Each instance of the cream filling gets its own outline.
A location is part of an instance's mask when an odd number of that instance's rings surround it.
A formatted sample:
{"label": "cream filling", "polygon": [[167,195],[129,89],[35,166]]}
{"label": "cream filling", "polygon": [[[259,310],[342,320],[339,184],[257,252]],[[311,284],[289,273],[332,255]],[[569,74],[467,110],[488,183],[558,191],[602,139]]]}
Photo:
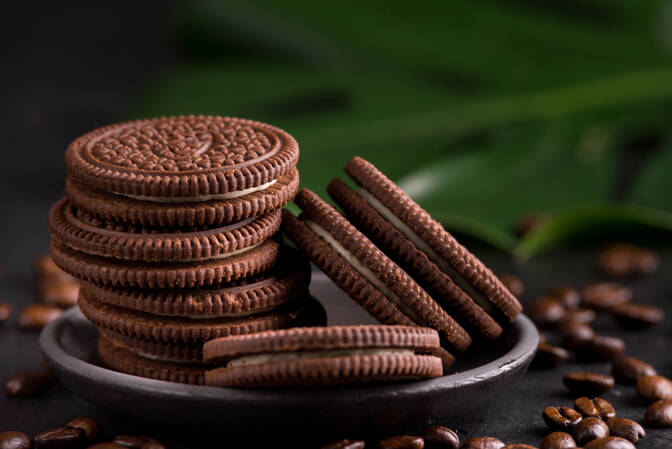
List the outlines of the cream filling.
{"label": "cream filling", "polygon": [[244,253],[249,251],[259,246],[265,242],[260,242],[260,243],[250,246],[237,250],[230,252],[225,253],[206,259],[202,259],[205,260],[218,260],[223,259]]}
{"label": "cream filling", "polygon": [[414,351],[409,349],[391,348],[363,348],[361,349],[345,349],[317,351],[311,351],[271,353],[265,353],[245,356],[233,359],[228,362],[227,367],[251,365],[301,360],[306,359],[319,358],[378,355],[382,356],[399,355],[415,355]]}
{"label": "cream filling", "polygon": [[356,192],[368,202],[370,206],[374,209],[407,238],[448,276],[469,296],[482,308],[490,315],[498,313],[486,296],[477,290],[447,261],[426,243],[420,236],[401,220],[388,208],[379,200],[367,190],[360,187]]}
{"label": "cream filling", "polygon": [[154,315],[167,317],[178,318],[187,318],[197,320],[214,320],[222,318],[229,318],[246,317],[261,314],[272,310],[272,307],[267,309],[250,311],[237,312],[231,313],[225,313],[217,315],[212,316],[194,315],[173,315],[165,314],[157,312],[152,312]]}
{"label": "cream filling", "polygon": [[265,190],[277,182],[277,178],[259,186],[218,194],[205,195],[193,197],[161,197],[151,196],[133,195],[115,192],[115,194],[138,200],[160,203],[174,203],[201,202],[215,200],[226,200],[238,198],[249,194]]}
{"label": "cream filling", "polygon": [[417,324],[423,326],[427,325],[426,321],[422,318],[368,268],[362,263],[350,252],[337,241],[323,228],[316,223],[310,220],[306,220],[305,224],[328,244],[356,270],[367,280],[379,290],[407,316]]}

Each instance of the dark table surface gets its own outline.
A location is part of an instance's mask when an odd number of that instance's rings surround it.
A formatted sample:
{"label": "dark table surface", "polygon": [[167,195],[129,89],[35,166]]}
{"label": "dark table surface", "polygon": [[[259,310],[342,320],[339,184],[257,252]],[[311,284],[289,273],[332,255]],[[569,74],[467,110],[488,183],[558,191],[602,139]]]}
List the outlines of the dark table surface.
{"label": "dark table surface", "polygon": [[[35,256],[48,250],[46,215],[51,204],[62,195],[64,178],[63,152],[68,142],[87,130],[125,117],[125,112],[136,90],[163,67],[176,63],[181,57],[164,26],[168,8],[162,0],[135,2],[125,0],[103,4],[96,2],[13,2],[3,8],[0,53],[3,63],[0,78],[3,93],[0,108],[3,162],[0,166],[0,200],[4,206],[0,222],[0,300],[8,300],[16,310],[36,300],[32,280],[32,261]],[[477,435],[492,435],[510,442],[539,443],[545,430],[540,411],[547,405],[570,405],[572,401],[561,383],[562,374],[575,369],[587,369],[607,373],[608,364],[570,364],[556,370],[529,372],[473,423],[458,430],[462,439]],[[93,407],[67,391],[57,387],[40,397],[29,399],[8,398],[0,393],[0,431],[15,429],[31,434],[63,424],[73,417],[83,415],[99,419],[109,434],[128,433],[150,433],[176,448],[201,447],[189,443],[189,438],[156,424],[150,428]],[[497,272],[518,273],[527,285],[526,301],[561,283],[580,286],[598,278],[594,269],[596,248],[572,248],[539,257],[521,266],[514,266],[506,255],[487,251],[475,251]],[[600,320],[595,327],[602,334],[623,336],[628,344],[627,353],[648,360],[663,374],[672,376],[672,321],[671,317],[661,326],[642,332],[624,332],[607,320]],[[17,327],[14,316],[0,326],[0,382],[20,371],[41,369],[37,333],[21,331]],[[661,266],[656,275],[633,283],[636,300],[661,306],[672,316],[672,248],[660,248]],[[632,387],[618,386],[605,397],[614,403],[619,415],[639,420],[643,420],[644,406],[637,401]],[[647,430],[648,435],[637,447],[645,449],[672,447],[672,430]]]}

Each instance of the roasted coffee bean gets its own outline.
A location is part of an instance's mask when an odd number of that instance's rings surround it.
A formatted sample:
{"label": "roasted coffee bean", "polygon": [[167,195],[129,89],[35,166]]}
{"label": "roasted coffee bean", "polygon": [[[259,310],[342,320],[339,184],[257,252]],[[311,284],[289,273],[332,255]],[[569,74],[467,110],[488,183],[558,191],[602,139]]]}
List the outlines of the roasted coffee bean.
{"label": "roasted coffee bean", "polygon": [[492,437],[476,437],[466,441],[461,447],[460,449],[501,449],[507,445],[500,440]]}
{"label": "roasted coffee bean", "polygon": [[629,287],[616,283],[604,282],[587,285],[581,292],[581,303],[583,306],[598,310],[606,310],[616,305],[630,301],[633,295],[632,291]]}
{"label": "roasted coffee bean", "polygon": [[34,445],[35,449],[62,449],[80,447],[86,439],[84,430],[70,427],[61,427],[41,432],[34,436]]}
{"label": "roasted coffee bean", "polygon": [[87,417],[77,417],[68,422],[67,426],[75,428],[78,428],[83,430],[88,441],[90,442],[98,439],[102,433],[100,424],[97,421]]}
{"label": "roasted coffee bean", "polygon": [[38,304],[32,304],[23,308],[19,313],[18,318],[18,326],[25,329],[41,329],[47,324],[61,315],[63,311],[58,307],[48,304],[36,303]]}
{"label": "roasted coffee bean", "polygon": [[363,449],[365,446],[365,442],[360,440],[355,440],[343,439],[338,441],[330,443],[322,447],[321,449]]}
{"label": "roasted coffee bean", "polygon": [[566,314],[561,323],[564,322],[571,322],[585,324],[589,324],[593,323],[596,317],[596,313],[591,309],[580,307],[575,309],[571,309],[567,310]]}
{"label": "roasted coffee bean", "polygon": [[122,435],[117,435],[113,441],[113,443],[126,447],[133,449],[141,449],[144,444],[152,442],[155,443],[159,443],[156,439],[144,436],[136,435],[128,435],[124,434]]}
{"label": "roasted coffee bean", "polygon": [[30,449],[32,445],[31,438],[26,434],[22,432],[16,431],[6,431],[1,433],[0,434],[0,449]]}
{"label": "roasted coffee bean", "polygon": [[645,437],[646,433],[643,427],[637,422],[627,418],[618,418],[612,417],[606,421],[607,424],[610,430],[610,435],[620,437],[628,440],[633,443],[637,443],[640,439]]}
{"label": "roasted coffee bean", "polygon": [[615,382],[613,378],[609,376],[597,373],[583,372],[572,372],[563,377],[563,381],[569,390],[577,396],[598,396],[608,391],[613,387]]}
{"label": "roasted coffee bean", "polygon": [[672,400],[659,400],[649,405],[645,414],[645,422],[647,426],[652,427],[661,428],[672,427]]}
{"label": "roasted coffee bean", "polygon": [[150,441],[145,443],[139,448],[142,449],[167,449],[166,446],[161,443],[157,441]]}
{"label": "roasted coffee bean", "polygon": [[127,447],[110,442],[102,442],[104,443],[99,443],[89,447],[88,449],[124,449]]}
{"label": "roasted coffee bean", "polygon": [[635,446],[627,440],[619,437],[611,436],[597,439],[590,442],[584,446],[584,449],[635,449]]}
{"label": "roasted coffee bean", "polygon": [[38,278],[52,278],[73,279],[72,277],[63,271],[56,265],[52,259],[49,254],[43,254],[36,257],[34,261],[34,267],[35,273]]}
{"label": "roasted coffee bean", "polygon": [[566,430],[571,428],[577,424],[583,419],[580,413],[568,407],[547,407],[543,410],[542,415],[543,418],[548,427],[552,430]]}
{"label": "roasted coffee bean", "polygon": [[519,298],[524,294],[525,288],[524,284],[521,279],[516,276],[512,274],[505,273],[500,275],[499,278],[506,288],[515,296]]}
{"label": "roasted coffee bean", "polygon": [[665,312],[660,308],[649,305],[632,303],[628,302],[613,307],[609,310],[613,317],[622,327],[630,329],[640,329],[652,326],[661,323],[665,317]]}
{"label": "roasted coffee bean", "polygon": [[553,432],[545,437],[542,441],[539,449],[576,449],[577,447],[576,443],[571,435],[565,432]]}
{"label": "roasted coffee bean", "polygon": [[557,323],[565,317],[566,310],[555,297],[546,296],[538,299],[528,306],[527,313],[534,323],[541,327],[552,325]]}
{"label": "roasted coffee bean", "polygon": [[459,445],[459,437],[454,431],[446,427],[437,425],[426,428],[422,434],[425,444],[425,448],[430,449],[458,449]]}
{"label": "roasted coffee bean", "polygon": [[570,356],[568,351],[563,348],[551,345],[547,343],[540,343],[530,368],[537,369],[548,369],[556,367],[568,361]]}
{"label": "roasted coffee bean", "polygon": [[545,333],[540,331],[539,334],[539,344],[546,343],[548,343],[548,338]]}
{"label": "roasted coffee bean", "polygon": [[602,273],[611,277],[624,279],[629,278],[652,274],[657,270],[659,262],[658,256],[648,249],[629,244],[616,244],[608,246],[601,250],[598,256],[598,267]]}
{"label": "roasted coffee bean", "polygon": [[41,300],[47,303],[55,305],[59,307],[67,308],[76,305],[79,291],[79,282],[74,279],[49,279],[40,283],[38,289],[38,294]]}
{"label": "roasted coffee bean", "polygon": [[632,357],[620,357],[612,362],[611,374],[620,382],[628,384],[635,384],[640,377],[647,376],[656,375],[657,373],[654,367],[647,363],[639,359]]}
{"label": "roasted coffee bean", "polygon": [[572,430],[572,436],[577,444],[583,445],[593,440],[609,436],[609,427],[599,418],[593,417],[589,417],[581,420]]}
{"label": "roasted coffee bean", "polygon": [[594,338],[580,345],[576,348],[579,359],[587,361],[610,361],[618,357],[624,353],[625,349],[625,342],[621,339],[614,337],[596,335]]}
{"label": "roasted coffee bean", "polygon": [[518,443],[516,444],[509,444],[504,447],[504,449],[539,449],[535,447],[527,444],[522,444]]}
{"label": "roasted coffee bean", "polygon": [[26,372],[15,375],[8,380],[5,385],[5,392],[7,396],[22,397],[28,397],[37,395],[49,387],[52,383],[51,376],[46,372]]}
{"label": "roasted coffee bean", "polygon": [[12,308],[10,304],[6,302],[2,301],[0,301],[0,323],[6,320],[11,314]]}
{"label": "roasted coffee bean", "polygon": [[589,325],[573,321],[563,320],[558,327],[558,331],[563,340],[564,345],[571,349],[580,347],[590,341],[595,337],[595,333]]}
{"label": "roasted coffee bean", "polygon": [[567,286],[558,286],[553,289],[549,292],[550,296],[555,297],[565,308],[570,309],[574,309],[578,307],[580,303],[580,298],[579,294],[577,290],[571,287]]}
{"label": "roasted coffee bean", "polygon": [[424,446],[424,438],[417,436],[398,436],[396,437],[388,438],[379,442],[378,449],[422,449]]}
{"label": "roasted coffee bean", "polygon": [[616,415],[615,411],[611,403],[604,399],[598,397],[591,399],[587,397],[580,397],[575,400],[574,407],[584,417],[598,417],[604,420],[615,417]]}
{"label": "roasted coffee bean", "polygon": [[672,400],[672,381],[666,377],[658,375],[653,375],[651,376],[642,376],[637,382],[635,386],[635,390],[638,396],[647,403],[651,403],[660,400]]}

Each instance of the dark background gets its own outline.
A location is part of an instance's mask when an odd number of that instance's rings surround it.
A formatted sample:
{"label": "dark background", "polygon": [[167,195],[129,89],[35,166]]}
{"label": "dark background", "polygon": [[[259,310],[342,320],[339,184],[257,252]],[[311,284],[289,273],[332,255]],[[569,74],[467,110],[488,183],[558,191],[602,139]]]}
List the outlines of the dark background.
{"label": "dark background", "polygon": [[[182,39],[175,23],[179,8],[170,2],[160,1],[72,2],[65,4],[50,2],[14,2],[3,6],[0,83],[2,95],[0,103],[3,162],[0,166],[0,194],[5,205],[0,226],[0,299],[7,300],[17,308],[36,300],[32,286],[32,261],[37,254],[48,251],[47,211],[51,204],[62,195],[65,176],[63,153],[68,143],[77,136],[95,127],[134,117],[139,109],[138,100],[160,74],[194,59],[193,42]],[[459,429],[462,437],[488,434],[513,442],[538,443],[543,435],[541,411],[547,405],[568,405],[572,401],[564,392],[560,380],[563,373],[577,367],[571,365],[554,372],[530,372],[491,409],[483,411],[482,420],[467,429]],[[15,429],[31,433],[63,424],[76,415],[87,415],[101,419],[110,433],[151,433],[175,447],[196,447],[187,437],[173,435],[156,422],[152,425],[131,423],[88,405],[68,392],[57,388],[37,399],[14,399],[0,396],[0,431]],[[584,241],[538,257],[522,265],[515,265],[507,253],[476,243],[475,251],[498,272],[517,272],[528,285],[527,301],[561,282],[579,286],[598,278],[594,269],[595,255],[599,244]],[[0,326],[0,381],[20,371],[39,369],[40,365],[36,334],[19,331],[13,318]],[[672,355],[669,349],[671,327],[668,320],[665,325],[643,333],[627,333],[628,353],[652,362],[663,374],[672,375]],[[669,297],[672,293],[672,252],[664,238],[662,245],[655,244],[662,255],[661,268],[655,276],[634,284],[637,300],[664,306],[670,315]],[[606,397],[613,401],[620,415],[640,420],[645,408],[636,401],[631,388],[618,387]],[[652,430],[638,448],[662,448],[672,445],[672,431]],[[618,185],[629,183],[641,153],[635,150],[621,164]],[[606,321],[598,325],[598,331],[611,335],[621,335],[621,331]],[[587,369],[606,370],[606,365],[588,365]],[[638,240],[644,232],[626,235]],[[334,99],[328,97],[317,100],[328,103]],[[343,151],[344,159],[352,154]]]}

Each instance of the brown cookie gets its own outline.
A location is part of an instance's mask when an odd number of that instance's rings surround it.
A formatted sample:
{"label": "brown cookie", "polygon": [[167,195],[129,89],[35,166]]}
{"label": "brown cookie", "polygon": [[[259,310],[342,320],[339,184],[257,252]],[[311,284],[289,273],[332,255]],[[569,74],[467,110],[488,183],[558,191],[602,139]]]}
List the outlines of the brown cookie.
{"label": "brown cookie", "polygon": [[204,381],[204,374],[209,366],[202,364],[165,361],[143,357],[132,352],[121,346],[117,346],[112,342],[101,336],[98,342],[98,355],[104,365],[113,370],[127,374],[154,379],[187,384],[202,385]]}
{"label": "brown cookie", "polygon": [[381,322],[387,324],[419,325],[437,329],[451,346],[461,352],[467,349],[472,341],[470,335],[438,305],[417,283],[333,208],[311,191],[304,189],[297,194],[295,201],[304,211],[299,220],[287,211],[283,211],[283,228],[294,242],[333,280],[353,298]]}
{"label": "brown cookie", "polygon": [[202,344],[190,342],[167,342],[144,338],[135,337],[122,334],[102,328],[99,328],[100,335],[107,341],[143,357],[165,361],[185,362],[196,363],[202,363]]}
{"label": "brown cookie", "polygon": [[149,226],[217,226],[259,216],[280,208],[294,196],[299,186],[299,177],[297,169],[292,169],[289,173],[279,178],[278,181],[263,191],[255,192],[234,199],[194,202],[164,203],[144,201],[124,196],[93,189],[70,179],[66,179],[66,196],[72,204],[97,216],[104,220],[115,220],[133,224]]}
{"label": "brown cookie", "polygon": [[164,228],[148,228],[102,220],[74,207],[64,198],[57,202],[52,208],[49,215],[49,228],[53,235],[72,249],[93,255],[131,261],[164,262],[186,262],[227,258],[236,254],[240,254],[262,243],[274,235],[280,228],[280,211],[277,210],[257,218],[252,218],[222,227],[194,229]]}
{"label": "brown cookie", "polygon": [[479,306],[434,263],[407,238],[366,201],[339,179],[333,179],[327,188],[328,193],[346,213],[349,219],[381,248],[385,249],[388,256],[414,277],[460,324],[470,330],[474,330],[488,340],[499,338],[502,332],[502,327]]}
{"label": "brown cookie", "polygon": [[134,121],[116,124],[94,130],[73,141],[66,150],[66,166],[71,177],[80,183],[99,190],[133,197],[147,201],[163,201],[167,198],[172,201],[183,199],[202,201],[237,198],[256,191],[262,191],[294,168],[299,158],[298,144],[293,137],[278,128],[262,123],[243,119],[211,116],[176,116]]}
{"label": "brown cookie", "polygon": [[[492,317],[503,323],[514,320],[523,308],[518,301],[501,282],[482,262],[456,241],[454,237],[449,233],[423,209],[408,196],[405,192],[370,163],[358,157],[354,157],[345,165],[345,170],[360,187],[357,193],[368,202],[370,206],[386,219],[446,274],[469,296]],[[393,254],[395,249],[386,247],[386,252]]]}
{"label": "brown cookie", "polygon": [[218,285],[258,274],[270,268],[276,263],[279,253],[279,243],[269,240],[243,253],[234,255],[226,258],[195,262],[168,263],[130,262],[90,255],[71,249],[56,238],[52,238],[51,255],[57,265],[71,275],[90,282],[112,287],[155,288],[189,288]]}
{"label": "brown cookie", "polygon": [[440,346],[439,337],[435,330],[411,326],[375,326],[341,326],[304,328],[265,332],[247,336],[238,336],[213,340],[204,344],[204,359],[211,362],[225,362],[226,366],[209,371],[205,375],[207,385],[227,387],[260,388],[287,387],[304,387],[343,384],[376,383],[437,377],[443,373],[440,358],[427,354]]}
{"label": "brown cookie", "polygon": [[207,318],[212,317],[238,316],[269,311],[289,301],[308,295],[308,286],[310,279],[310,264],[305,256],[284,246],[278,264],[272,269],[259,275],[212,288],[188,289],[137,289],[104,287],[85,281],[81,281],[81,288],[87,295],[105,303],[115,306],[163,316],[178,316]]}
{"label": "brown cookie", "polygon": [[166,342],[188,342],[197,343],[224,336],[245,334],[310,324],[322,321],[323,317],[320,312],[321,307],[314,300],[307,298],[286,304],[270,312],[241,317],[196,319],[180,317],[165,317],[121,308],[105,304],[89,296],[82,290],[78,303],[79,308],[86,318],[97,327],[135,338],[143,338]]}

